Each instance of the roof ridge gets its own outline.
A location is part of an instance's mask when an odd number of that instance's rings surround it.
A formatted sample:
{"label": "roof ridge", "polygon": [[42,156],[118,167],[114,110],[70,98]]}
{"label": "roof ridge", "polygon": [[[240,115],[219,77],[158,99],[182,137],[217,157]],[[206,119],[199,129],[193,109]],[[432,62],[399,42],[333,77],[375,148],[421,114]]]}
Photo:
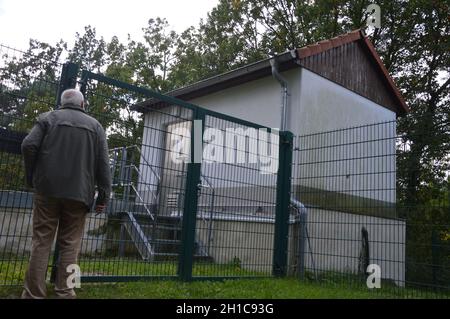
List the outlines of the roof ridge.
{"label": "roof ridge", "polygon": [[[324,51],[329,50],[338,46],[351,42],[358,40],[364,37],[364,32],[360,29],[356,29],[345,34],[339,35],[329,39],[321,40],[317,42],[313,43],[297,49],[298,54],[299,58],[305,58],[309,56],[317,54]],[[313,50],[307,50],[313,48]]]}

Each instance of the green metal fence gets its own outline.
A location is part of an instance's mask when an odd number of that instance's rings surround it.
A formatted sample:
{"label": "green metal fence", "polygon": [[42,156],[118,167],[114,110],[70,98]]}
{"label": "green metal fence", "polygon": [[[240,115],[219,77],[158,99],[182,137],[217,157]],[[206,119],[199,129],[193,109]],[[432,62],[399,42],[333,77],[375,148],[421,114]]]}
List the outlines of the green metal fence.
{"label": "green metal fence", "polygon": [[[0,265],[2,284],[21,284],[29,255],[31,236],[32,193],[24,187],[23,171],[20,153],[20,141],[32,126],[36,115],[58,106],[60,93],[65,89],[78,85],[88,101],[88,113],[100,121],[106,131],[110,150],[110,165],[113,178],[113,194],[105,215],[88,215],[79,261],[82,271],[82,281],[124,281],[160,278],[179,278],[183,280],[247,277],[260,277],[287,274],[287,208],[289,204],[289,170],[279,168],[279,159],[289,168],[291,144],[288,133],[274,131],[270,128],[205,109],[165,95],[84,70],[72,63],[58,64],[40,71],[33,69],[25,74],[47,78],[49,70],[54,76],[45,109],[35,110],[33,106],[16,107],[9,99],[12,95],[24,101],[31,101],[20,89],[20,82],[15,87],[9,83],[14,67],[19,68],[17,55],[26,60],[34,57],[9,48],[12,54],[3,56],[1,96],[5,110],[2,117],[2,168],[19,172],[19,178],[7,178],[5,173],[0,184],[2,205],[2,259]],[[57,270],[58,250],[57,245],[49,262],[49,280],[53,278]],[[39,80],[32,78],[28,82],[33,85]],[[24,216],[19,219],[18,210]],[[10,249],[19,245],[19,250]]]}
{"label": "green metal fence", "polygon": [[[100,121],[106,130],[112,154],[113,186],[113,198],[106,216],[91,216],[87,227],[88,235],[83,242],[83,247],[109,245],[107,250],[89,255],[86,250],[80,262],[84,267],[83,281],[112,280],[129,280],[149,278],[178,277],[184,280],[238,277],[260,277],[286,273],[287,255],[276,251],[286,251],[287,231],[280,226],[284,220],[276,218],[276,207],[289,206],[289,197],[277,196],[277,189],[289,195],[289,178],[277,180],[280,156],[289,160],[289,146],[281,148],[278,139],[286,135],[260,125],[208,110],[150,90],[131,85],[84,70],[81,76],[81,88],[89,102],[89,113]],[[285,184],[283,188],[277,188],[277,182]],[[112,120],[111,112],[119,112]],[[258,149],[267,149],[263,155]],[[106,233],[100,235],[98,229]]]}
{"label": "green metal fence", "polygon": [[38,114],[53,109],[56,103],[59,89],[62,66],[58,61],[35,56],[30,52],[19,51],[6,46],[0,45],[0,185],[0,285],[21,285],[23,281],[23,276],[28,261],[31,244],[31,227],[32,195],[25,186],[25,179],[20,148],[20,144],[27,132],[34,125],[34,119]]}
{"label": "green metal fence", "polygon": [[[292,220],[289,249],[290,253],[289,272],[315,282],[346,286],[366,287],[367,277],[374,271],[368,269],[369,264],[380,266],[380,292],[392,291],[393,297],[450,297],[450,212],[449,199],[450,181],[448,173],[448,159],[433,162],[435,176],[428,176],[414,189],[406,182],[413,173],[425,174],[428,165],[425,161],[418,167],[412,159],[418,155],[411,146],[411,136],[397,133],[397,120],[349,128],[298,136],[294,140],[292,195],[303,203],[307,218],[303,222],[303,231],[299,230],[302,225],[298,217]],[[442,146],[448,145],[450,138],[448,123],[443,120],[442,131],[445,141]],[[421,133],[423,138],[430,140],[435,138],[428,133]],[[414,190],[414,197],[409,195]]]}
{"label": "green metal fence", "polygon": [[[194,105],[171,97],[78,68],[75,64],[40,59],[31,54],[0,46],[0,214],[0,285],[21,285],[28,261],[31,241],[32,193],[25,186],[20,144],[38,114],[57,107],[59,95],[64,89],[78,85],[88,101],[88,113],[99,120],[106,131],[110,152],[110,166],[113,178],[113,192],[106,214],[88,216],[79,261],[84,282],[147,280],[161,278],[192,280],[288,276],[328,284],[354,285],[365,288],[370,263],[381,266],[382,287],[391,288],[393,297],[448,297],[450,284],[448,171],[442,170],[432,185],[424,184],[416,190],[417,200],[411,203],[405,180],[414,169],[409,159],[414,156],[408,137],[397,134],[395,121],[294,137],[290,132],[282,132]],[[48,280],[57,270],[58,250],[56,246],[49,262]]]}

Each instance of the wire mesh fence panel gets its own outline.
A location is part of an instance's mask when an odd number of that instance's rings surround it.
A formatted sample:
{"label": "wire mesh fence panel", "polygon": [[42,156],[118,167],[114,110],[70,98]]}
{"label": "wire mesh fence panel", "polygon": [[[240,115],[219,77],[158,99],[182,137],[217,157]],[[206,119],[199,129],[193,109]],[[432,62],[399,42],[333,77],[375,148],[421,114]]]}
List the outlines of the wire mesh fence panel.
{"label": "wire mesh fence panel", "polygon": [[[62,64],[58,62],[60,52],[54,52],[51,50],[42,50],[39,55],[35,55],[32,47],[26,53],[0,44],[0,79],[1,109],[3,114],[8,115],[27,118],[32,120],[40,114],[53,109],[56,103]],[[24,131],[31,128],[34,122],[20,123],[20,124],[29,126],[19,127],[17,124],[14,128],[20,131]]]}
{"label": "wire mesh fence panel", "polygon": [[42,113],[51,110],[55,106],[58,88],[61,65],[57,62],[59,54],[50,50],[43,50],[39,56],[34,54],[33,48],[24,52],[0,44],[0,191],[0,285],[17,285],[23,283],[23,279],[27,266],[31,248],[32,222],[32,194],[26,185],[20,146],[21,142],[33,125],[37,116]]}
{"label": "wire mesh fence panel", "polygon": [[267,129],[235,122],[229,118],[206,114],[203,138],[203,153],[201,173],[201,186],[197,212],[195,264],[193,275],[199,277],[217,276],[224,277],[243,277],[271,276],[273,264],[276,191],[279,143],[278,134],[272,133]]}
{"label": "wire mesh fence panel", "polygon": [[[313,280],[365,287],[376,282],[373,278],[379,274],[382,288],[391,290],[393,294],[424,296],[430,293],[434,296],[449,296],[450,282],[448,278],[449,270],[448,237],[450,221],[448,198],[448,180],[444,173],[439,185],[423,185],[417,194],[423,198],[413,203],[404,195],[407,185],[402,182],[409,173],[404,167],[418,171],[420,167],[411,167],[409,160],[412,154],[406,138],[396,133],[396,121],[357,127],[296,137],[294,147],[292,195],[304,205],[307,220],[300,223],[297,212],[293,212],[290,229],[290,273]],[[435,191],[433,195],[427,193],[431,189]]]}
{"label": "wire mesh fence panel", "polygon": [[22,121],[21,125],[25,125],[24,120],[19,118],[5,115],[0,115],[2,122],[2,131],[0,139],[0,232],[0,285],[8,285],[21,284],[28,261],[31,248],[32,193],[28,191],[25,185],[25,173],[23,167],[20,146],[16,141],[23,139],[24,133],[12,130],[15,125]]}
{"label": "wire mesh fence panel", "polygon": [[[188,279],[192,276],[192,258],[201,264],[195,263],[194,276],[227,276],[266,275],[271,273],[273,254],[273,244],[278,143],[271,135],[261,135],[258,125],[212,112],[154,92],[83,70],[79,84],[86,99],[86,112],[98,120],[105,130],[109,147],[110,167],[112,178],[112,195],[106,214],[93,214],[93,206],[87,219],[82,241],[79,262],[83,281],[134,280],[153,277],[178,277]],[[32,193],[25,186],[20,144],[27,132],[33,125],[37,116],[56,107],[60,91],[76,84],[78,67],[72,63],[61,65],[44,58],[2,47],[2,124],[2,169],[1,204],[9,210],[3,212],[1,237],[5,248],[2,254],[2,279],[11,284],[10,276],[17,277],[14,283],[21,284],[28,257],[31,234]],[[231,146],[224,145],[225,162],[217,165],[208,160],[197,178],[194,172],[201,162],[191,164],[195,143],[191,142],[196,120],[202,112],[209,115],[201,120],[200,137],[205,126],[228,135],[233,133]],[[49,268],[54,276],[58,262],[58,247],[50,252]],[[20,261],[20,270],[17,275],[9,269],[14,261]],[[191,243],[189,237],[197,224],[199,229]],[[23,218],[19,218],[12,210],[23,212]],[[255,130],[257,136],[247,135],[249,129]],[[22,237],[27,238],[26,244],[21,244]],[[18,179],[9,177],[13,171]],[[217,218],[216,229],[211,227]],[[247,242],[242,247],[238,246],[240,242]],[[229,261],[228,254],[234,254]]]}
{"label": "wire mesh fence panel", "polygon": [[[359,287],[378,286],[378,276],[382,287],[394,297],[450,297],[450,252],[449,167],[448,156],[438,159],[431,150],[420,146],[417,136],[398,134],[396,121],[361,126],[295,137],[293,144],[293,163],[291,167],[292,133],[277,132],[253,123],[215,112],[142,88],[83,70],[79,84],[87,100],[87,113],[97,119],[106,131],[112,180],[112,194],[106,213],[97,215],[91,209],[83,235],[79,262],[83,281],[112,281],[157,278],[205,279],[209,278],[262,277],[286,274],[308,280]],[[57,61],[61,52],[41,48],[38,56],[31,50],[23,52],[0,45],[0,245],[0,285],[22,285],[31,247],[32,192],[26,185],[20,145],[38,115],[55,108],[60,90],[76,84],[78,67],[65,69]],[[421,136],[448,151],[450,129],[446,123],[439,136]],[[49,269],[55,270],[56,258],[49,260]],[[287,254],[285,249],[286,229],[289,230]],[[291,193],[288,187],[292,167]],[[289,219],[285,218],[290,202]]]}
{"label": "wire mesh fence panel", "polygon": [[186,157],[184,144],[189,144],[192,110],[175,105],[162,105],[155,107],[145,117],[135,109],[140,102],[148,99],[147,95],[106,82],[92,79],[85,83],[89,114],[99,120],[106,132],[110,153],[110,164],[112,180],[112,196],[105,215],[91,214],[88,218],[83,239],[80,260],[83,281],[117,280],[121,277],[127,280],[140,279],[147,277],[176,276],[179,259],[180,239],[183,205],[182,196],[185,188],[186,166],[182,159]]}
{"label": "wire mesh fence panel", "polygon": [[[108,243],[108,254],[113,255],[113,259],[107,257],[104,252],[84,256],[85,269],[84,280],[117,280],[119,275],[127,279],[151,276],[176,276],[188,281],[192,278],[220,277],[267,276],[272,274],[274,251],[276,191],[279,148],[278,134],[256,124],[211,111],[90,72],[83,71],[81,84],[89,102],[89,113],[98,119],[106,130],[111,151],[111,169],[113,177],[113,196],[106,219],[98,224],[98,218],[91,216],[90,224],[97,226],[93,231],[98,235],[97,228],[104,232],[110,227],[114,235],[103,235],[101,239],[85,238],[85,242]],[[124,261],[125,272],[103,271],[96,274],[89,270],[91,264],[102,264],[108,267]],[[150,270],[143,273],[129,272],[129,262],[136,262],[149,264]],[[218,146],[220,142],[221,151],[210,149]],[[114,121],[107,119],[113,114]],[[221,142],[219,135],[225,138]],[[223,158],[218,158],[220,151]]]}

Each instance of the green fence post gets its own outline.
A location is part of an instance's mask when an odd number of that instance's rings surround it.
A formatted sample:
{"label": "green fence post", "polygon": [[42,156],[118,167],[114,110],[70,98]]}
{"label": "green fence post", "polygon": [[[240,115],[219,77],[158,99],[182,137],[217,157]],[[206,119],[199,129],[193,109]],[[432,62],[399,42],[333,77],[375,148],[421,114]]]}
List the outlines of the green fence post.
{"label": "green fence post", "polygon": [[71,88],[75,88],[77,82],[77,78],[79,70],[79,65],[71,62],[66,62],[68,63],[63,64],[62,70],[59,83],[56,100],[56,108],[59,108],[61,100],[61,95],[64,90]]}
{"label": "green fence post", "polygon": [[[201,172],[201,158],[196,158],[199,156],[202,146],[205,116],[204,110],[196,109],[194,112],[194,120],[191,129],[191,160],[188,164],[185,189],[182,221],[181,244],[179,259],[178,275],[181,280],[186,281],[191,281],[192,279],[193,258],[194,254],[196,227],[198,196]],[[201,126],[199,127],[197,121],[201,121]]]}
{"label": "green fence post", "polygon": [[292,160],[293,148],[293,134],[288,131],[279,132],[279,163],[277,181],[276,206],[275,228],[274,239],[273,270],[273,275],[279,277],[286,276],[287,272],[288,244],[289,218],[289,212],[291,185]]}
{"label": "green fence post", "polygon": [[[55,109],[59,108],[61,100],[61,95],[64,90],[71,88],[75,88],[77,81],[77,77],[79,69],[79,65],[71,62],[66,62],[68,63],[63,64],[62,70],[58,87]],[[59,249],[57,245],[55,245],[55,250],[54,250],[50,280],[51,283],[54,283],[56,279],[57,265],[58,260],[59,256]]]}

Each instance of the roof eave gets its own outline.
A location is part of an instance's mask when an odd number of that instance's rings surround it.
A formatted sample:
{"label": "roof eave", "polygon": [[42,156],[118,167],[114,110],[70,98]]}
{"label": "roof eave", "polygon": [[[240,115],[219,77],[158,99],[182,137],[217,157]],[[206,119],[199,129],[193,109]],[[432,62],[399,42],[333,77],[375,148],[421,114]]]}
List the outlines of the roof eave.
{"label": "roof eave", "polygon": [[383,74],[387,81],[388,85],[391,89],[395,98],[401,107],[401,111],[405,114],[409,112],[410,110],[405,101],[400,91],[396,85],[382,61],[375,48],[369,39],[365,36],[362,37],[364,43],[371,54],[375,60],[378,67]]}
{"label": "roof eave", "polygon": [[[190,100],[205,95],[205,93],[209,94],[253,80],[265,77],[271,75],[271,71],[270,58],[256,62],[239,68],[219,75],[208,78],[182,88],[173,90],[164,94],[184,100]],[[295,64],[296,54],[295,49],[275,56],[279,64],[280,71],[285,71],[299,65]],[[139,103],[133,106],[133,109],[137,111],[144,112],[155,106],[162,107],[161,103],[153,99],[149,99],[149,100]]]}

